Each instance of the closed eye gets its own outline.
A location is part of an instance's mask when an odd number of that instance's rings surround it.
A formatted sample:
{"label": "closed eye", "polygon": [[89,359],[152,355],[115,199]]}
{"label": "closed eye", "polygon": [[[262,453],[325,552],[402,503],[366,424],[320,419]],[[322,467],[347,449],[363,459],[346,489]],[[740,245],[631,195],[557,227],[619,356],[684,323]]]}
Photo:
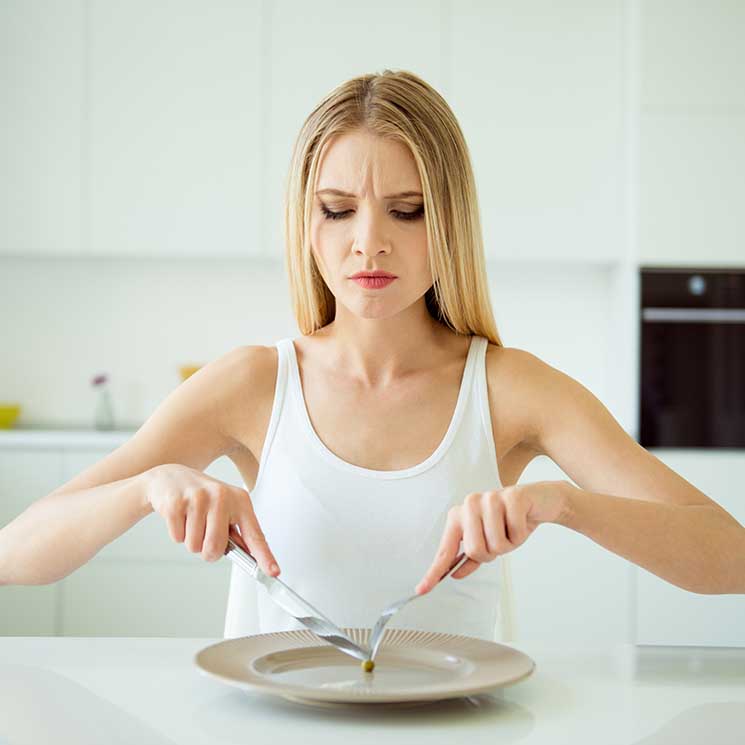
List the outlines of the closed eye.
{"label": "closed eye", "polygon": [[[395,216],[398,219],[406,221],[416,220],[424,215],[424,207],[422,206],[413,211],[405,211],[391,210],[391,214]],[[353,210],[348,210],[340,212],[335,212],[328,209],[325,205],[321,203],[321,210],[326,219],[335,220],[343,219],[344,218],[353,212]]]}

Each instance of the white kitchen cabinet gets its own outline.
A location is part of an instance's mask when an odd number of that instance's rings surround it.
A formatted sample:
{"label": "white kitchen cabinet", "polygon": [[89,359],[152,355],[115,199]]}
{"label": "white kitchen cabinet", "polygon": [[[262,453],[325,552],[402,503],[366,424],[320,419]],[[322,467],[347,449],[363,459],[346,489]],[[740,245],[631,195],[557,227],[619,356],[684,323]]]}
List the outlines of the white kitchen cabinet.
{"label": "white kitchen cabinet", "polygon": [[223,255],[243,256],[260,254],[262,120],[261,95],[263,77],[260,1],[208,3],[192,0],[176,3],[149,0],[121,3],[92,0],[89,6],[89,107],[86,131],[90,218],[90,253],[98,255],[154,256]]}
{"label": "white kitchen cabinet", "polygon": [[[63,460],[61,452],[53,450],[28,450],[0,449],[0,528],[12,521],[32,502],[48,493],[61,483],[63,471]],[[0,635],[49,635],[55,633],[60,586],[52,585],[38,586],[0,586]]]}
{"label": "white kitchen cabinet", "polygon": [[641,3],[640,61],[641,65],[639,151],[639,259],[646,264],[745,267],[745,250],[742,239],[745,230],[745,212],[741,208],[741,196],[745,190],[745,35],[745,3],[711,3],[683,0],[673,7],[664,3]]}
{"label": "white kitchen cabinet", "polygon": [[[643,645],[716,646],[745,647],[745,595],[703,595],[686,591],[639,567],[635,567],[636,605],[636,643]],[[745,481],[745,451],[702,452],[687,450],[650,449],[655,456],[719,504],[745,526],[745,498],[742,485]]]}
{"label": "white kitchen cabinet", "polygon": [[[552,523],[539,526],[525,543],[509,554],[514,595],[514,615],[515,637],[521,642],[560,639],[564,642],[584,644],[628,643],[633,641],[631,635],[629,582],[631,563],[577,532]],[[571,480],[549,457],[539,456],[529,464],[517,482],[521,484],[547,480]]]}
{"label": "white kitchen cabinet", "polygon": [[[284,183],[288,173],[293,143],[305,119],[325,95],[351,77],[391,69],[407,69],[421,76],[436,88],[442,89],[444,82],[441,41],[444,4],[418,0],[402,3],[395,0],[386,0],[376,3],[374,12],[366,3],[345,3],[342,11],[336,0],[321,0],[311,3],[294,0],[277,0],[266,5],[271,15],[267,18],[268,45],[271,75],[270,97],[267,111],[269,139],[264,206],[269,219],[265,242],[267,254],[280,259],[284,252],[283,226]],[[300,62],[306,55],[313,63],[305,65]]]}
{"label": "white kitchen cabinet", "polygon": [[94,559],[63,580],[59,636],[221,637],[223,633],[231,563],[227,558],[212,562],[204,562],[198,554],[190,554],[187,560],[174,561]]}
{"label": "white kitchen cabinet", "polygon": [[4,0],[0,5],[0,117],[2,121],[0,150],[0,255],[53,255],[78,252],[81,247],[83,198],[80,187],[82,174],[81,145],[84,87],[84,0]]}
{"label": "white kitchen cabinet", "polygon": [[619,0],[556,5],[548,0],[533,2],[484,3],[476,0],[454,3],[450,26],[451,53],[449,101],[464,131],[470,150],[477,182],[487,258],[495,259],[615,261],[621,259],[625,232],[623,211],[624,169],[625,3]]}
{"label": "white kitchen cabinet", "polygon": [[[60,581],[46,586],[0,586],[0,635],[41,635],[222,636],[231,564],[227,559],[209,563],[171,539],[164,521],[157,513],[152,513],[104,548],[87,563]],[[115,447],[107,433],[99,433],[103,446],[49,450],[6,446],[0,450],[0,526],[7,524],[31,504],[102,458]],[[204,471],[217,479],[242,486],[240,474],[229,459],[222,457]],[[9,444],[14,433],[4,433]]]}
{"label": "white kitchen cabinet", "polygon": [[0,526],[7,524],[24,510],[32,502],[46,495],[62,483],[65,473],[63,452],[59,450],[35,449],[24,450],[20,449],[0,448]]}
{"label": "white kitchen cabinet", "polygon": [[57,583],[51,585],[33,586],[0,586],[0,636],[51,636],[57,633],[61,586]]}
{"label": "white kitchen cabinet", "polygon": [[[642,645],[745,646],[745,595],[702,595],[685,591],[607,550],[579,533],[554,525],[541,525],[525,544],[510,554],[515,604],[515,633],[518,640],[541,640],[551,636],[582,643],[630,642]],[[740,485],[745,482],[745,453],[734,451],[656,450],[650,450],[666,464],[721,505],[741,523],[745,525],[745,503]],[[518,483],[544,480],[570,479],[547,457],[539,457],[529,464]]]}
{"label": "white kitchen cabinet", "polygon": [[[152,513],[105,547],[90,561],[62,581],[59,634],[75,636],[221,636],[223,632],[231,564],[227,559],[208,562],[171,539],[166,523],[158,513]],[[102,457],[101,451],[67,452],[65,459],[68,479]],[[226,482],[241,485],[240,474],[228,458],[222,456],[206,469],[204,473]]]}

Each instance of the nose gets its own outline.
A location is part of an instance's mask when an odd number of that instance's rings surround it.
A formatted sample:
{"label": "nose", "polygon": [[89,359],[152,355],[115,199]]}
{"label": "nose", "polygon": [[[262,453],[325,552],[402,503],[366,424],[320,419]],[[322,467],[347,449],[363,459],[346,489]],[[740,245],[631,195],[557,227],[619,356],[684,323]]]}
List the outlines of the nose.
{"label": "nose", "polygon": [[382,220],[370,211],[364,215],[361,213],[356,225],[354,244],[354,249],[357,254],[373,256],[390,252],[390,244],[385,232],[385,228]]}

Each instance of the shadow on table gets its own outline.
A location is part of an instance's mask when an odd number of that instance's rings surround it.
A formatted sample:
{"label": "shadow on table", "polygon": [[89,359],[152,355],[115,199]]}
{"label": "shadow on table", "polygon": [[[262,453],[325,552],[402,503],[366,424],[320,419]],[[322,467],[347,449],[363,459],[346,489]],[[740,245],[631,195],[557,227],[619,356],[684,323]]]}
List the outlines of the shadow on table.
{"label": "shadow on table", "polygon": [[0,735],[10,743],[39,743],[73,742],[79,745],[129,745],[177,745],[175,742],[130,714],[71,679],[47,669],[25,665],[3,664],[0,668]]}
{"label": "shadow on table", "polygon": [[410,706],[394,706],[383,704],[347,704],[321,707],[293,701],[262,693],[232,691],[212,698],[193,712],[193,724],[214,737],[228,741],[249,722],[256,727],[259,715],[271,722],[281,722],[284,735],[288,736],[293,728],[300,730],[314,722],[335,723],[334,735],[342,739],[353,737],[352,728],[358,732],[368,724],[378,730],[388,727],[416,729],[420,734],[435,728],[441,735],[450,730],[455,742],[464,740],[470,727],[483,729],[485,722],[499,727],[499,743],[515,742],[526,737],[534,728],[534,717],[529,711],[515,703],[505,700],[498,694],[484,694]]}

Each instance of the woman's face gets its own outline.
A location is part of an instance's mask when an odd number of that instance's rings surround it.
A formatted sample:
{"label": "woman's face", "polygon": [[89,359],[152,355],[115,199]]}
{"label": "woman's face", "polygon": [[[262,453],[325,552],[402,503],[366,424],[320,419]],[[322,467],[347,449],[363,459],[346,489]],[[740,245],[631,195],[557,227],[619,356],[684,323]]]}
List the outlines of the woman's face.
{"label": "woman's face", "polygon": [[[421,183],[413,156],[404,144],[376,136],[360,130],[339,136],[328,143],[321,159],[311,218],[311,245],[319,270],[337,302],[337,314],[340,303],[357,316],[368,318],[385,318],[395,315],[422,297],[433,283],[427,260],[428,249]],[[384,287],[372,288],[350,278],[355,273],[381,269],[394,275],[395,279]]]}

